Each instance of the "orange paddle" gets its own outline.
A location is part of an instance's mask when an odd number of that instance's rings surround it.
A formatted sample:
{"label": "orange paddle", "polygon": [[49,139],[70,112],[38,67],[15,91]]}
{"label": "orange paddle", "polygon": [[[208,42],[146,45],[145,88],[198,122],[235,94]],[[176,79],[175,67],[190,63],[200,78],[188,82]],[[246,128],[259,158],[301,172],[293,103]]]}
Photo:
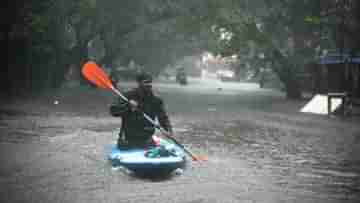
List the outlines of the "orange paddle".
{"label": "orange paddle", "polygon": [[[129,102],[128,98],[127,98],[118,90],[114,87],[111,81],[108,76],[95,62],[91,61],[89,61],[83,65],[82,72],[83,76],[88,80],[97,86],[104,89],[109,89],[119,96],[124,100],[127,102]],[[191,156],[194,161],[204,161],[208,160],[207,157],[201,157],[197,156],[193,153],[187,149],[174,138],[170,136],[168,132],[156,123],[153,119],[143,112],[142,112],[144,117],[158,129],[159,129],[161,133],[170,139],[176,144],[179,146],[186,152]]]}
{"label": "orange paddle", "polygon": [[110,80],[106,73],[100,68],[98,66],[95,62],[89,61],[83,65],[82,72],[83,75],[91,82],[97,86],[104,89],[112,89],[114,88],[111,81]]}

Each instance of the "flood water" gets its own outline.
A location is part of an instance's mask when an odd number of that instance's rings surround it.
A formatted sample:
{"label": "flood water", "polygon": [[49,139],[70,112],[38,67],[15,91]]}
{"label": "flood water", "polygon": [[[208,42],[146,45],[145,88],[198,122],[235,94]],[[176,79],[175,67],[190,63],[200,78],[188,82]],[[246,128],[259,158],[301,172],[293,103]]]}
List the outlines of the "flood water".
{"label": "flood water", "polygon": [[[0,162],[0,202],[155,202],[159,203],[178,202],[198,203],[213,202],[225,203],[236,202],[262,202],[266,203],[291,202],[360,202],[360,128],[358,117],[341,118],[299,113],[300,108],[308,101],[290,101],[285,99],[283,93],[275,90],[257,88],[258,84],[194,80],[190,80],[189,86],[181,86],[174,84],[154,83],[154,89],[165,101],[176,134],[176,138],[195,154],[209,157],[207,162],[189,162],[184,172],[165,179],[144,179],[133,176],[123,171],[112,168],[105,158],[105,148],[115,142],[120,124],[120,119],[109,116],[108,107],[114,96],[109,92],[93,88],[65,89],[39,97],[21,98],[11,103],[4,103],[0,110]],[[120,84],[121,91],[133,86],[133,83]]]}

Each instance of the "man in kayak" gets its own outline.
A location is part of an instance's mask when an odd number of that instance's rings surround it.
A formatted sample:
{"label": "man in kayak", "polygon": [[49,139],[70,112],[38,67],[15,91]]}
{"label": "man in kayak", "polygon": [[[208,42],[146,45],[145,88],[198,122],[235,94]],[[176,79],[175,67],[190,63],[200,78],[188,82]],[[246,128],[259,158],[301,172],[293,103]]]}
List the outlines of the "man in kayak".
{"label": "man in kayak", "polygon": [[145,147],[153,144],[152,137],[155,131],[153,124],[144,117],[143,113],[147,114],[154,121],[156,117],[159,122],[160,126],[166,130],[172,136],[173,133],[171,124],[162,99],[154,94],[152,90],[152,76],[149,74],[143,72],[136,75],[137,88],[124,93],[124,96],[129,99],[129,103],[120,98],[116,98],[115,102],[110,107],[110,112],[112,116],[118,117],[122,117],[122,125],[119,134],[118,142],[117,143],[118,147]]}

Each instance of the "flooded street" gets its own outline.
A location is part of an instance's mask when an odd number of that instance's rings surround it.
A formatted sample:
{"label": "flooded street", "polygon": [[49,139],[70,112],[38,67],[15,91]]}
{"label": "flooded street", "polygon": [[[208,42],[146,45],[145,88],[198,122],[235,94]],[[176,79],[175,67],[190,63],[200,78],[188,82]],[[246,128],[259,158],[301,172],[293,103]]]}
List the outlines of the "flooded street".
{"label": "flooded street", "polygon": [[[359,117],[335,118],[324,116],[298,113],[307,101],[290,101],[285,99],[283,93],[275,90],[257,88],[257,84],[243,84],[227,82],[192,80],[186,87],[175,84],[154,83],[154,88],[165,101],[177,139],[197,155],[206,155],[210,160],[200,163],[190,162],[182,174],[162,180],[141,179],[112,168],[105,158],[105,148],[116,141],[120,120],[109,115],[108,105],[112,102],[113,94],[104,90],[85,88],[75,90],[65,89],[39,97],[18,99],[0,106],[0,162],[0,202],[95,202],[156,202],[201,203],[214,202],[221,203],[240,202],[251,203],[308,202],[321,203],[360,202],[360,132]],[[118,86],[122,91],[134,84],[126,83]]]}

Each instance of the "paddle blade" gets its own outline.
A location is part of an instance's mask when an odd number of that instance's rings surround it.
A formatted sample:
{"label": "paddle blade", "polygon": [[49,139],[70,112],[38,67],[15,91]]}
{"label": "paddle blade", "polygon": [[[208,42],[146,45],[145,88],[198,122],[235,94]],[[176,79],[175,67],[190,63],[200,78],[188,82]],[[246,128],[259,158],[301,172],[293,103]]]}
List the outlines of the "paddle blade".
{"label": "paddle blade", "polygon": [[86,63],[85,63],[82,68],[82,73],[84,77],[92,83],[101,88],[106,89],[112,89],[114,88],[110,79],[103,69],[102,69],[94,62],[90,61]]}
{"label": "paddle blade", "polygon": [[192,157],[193,161],[201,162],[204,161],[208,161],[208,157],[206,156],[196,156]]}

